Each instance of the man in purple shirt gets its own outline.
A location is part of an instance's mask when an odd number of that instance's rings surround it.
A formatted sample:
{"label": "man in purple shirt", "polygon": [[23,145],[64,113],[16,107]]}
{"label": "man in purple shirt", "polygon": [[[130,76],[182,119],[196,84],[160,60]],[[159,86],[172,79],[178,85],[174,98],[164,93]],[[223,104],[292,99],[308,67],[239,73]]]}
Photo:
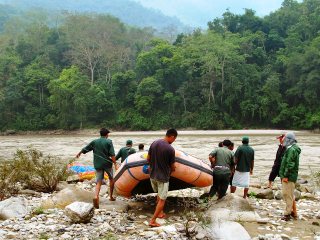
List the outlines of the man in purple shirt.
{"label": "man in purple shirt", "polygon": [[153,142],[150,147],[148,153],[148,159],[150,166],[150,179],[153,190],[157,193],[157,203],[155,211],[153,216],[149,223],[149,226],[154,227],[158,227],[161,225],[156,222],[156,218],[164,218],[165,216],[163,211],[169,187],[169,181],[171,173],[175,170],[175,150],[171,145],[176,139],[178,134],[175,129],[169,129],[166,134],[165,139],[160,139]]}

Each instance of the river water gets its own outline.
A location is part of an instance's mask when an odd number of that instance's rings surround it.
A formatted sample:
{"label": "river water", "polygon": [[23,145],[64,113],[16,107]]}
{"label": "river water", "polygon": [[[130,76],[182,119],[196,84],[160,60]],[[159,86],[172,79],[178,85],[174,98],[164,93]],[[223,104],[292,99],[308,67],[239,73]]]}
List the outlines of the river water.
{"label": "river water", "polygon": [[[225,139],[229,139],[235,143],[235,150],[241,143],[241,139],[243,135],[249,136],[250,140],[250,145],[255,149],[255,165],[253,177],[256,182],[265,183],[271,170],[278,146],[278,141],[275,137],[286,131],[278,130],[225,130],[223,131],[179,131],[178,139],[171,145],[175,148],[208,162],[208,155],[219,142]],[[57,135],[53,134],[37,135],[24,135],[0,136],[0,160],[7,159],[12,159],[17,149],[23,150],[32,147],[41,151],[46,155],[52,155],[67,160],[74,158],[81,148],[97,137],[100,133],[91,131],[78,132],[72,135]],[[320,171],[320,134],[316,134],[305,131],[295,131],[296,136],[298,143],[302,150],[300,157],[300,166],[299,175],[304,178],[310,176],[312,172]],[[131,139],[134,144],[134,148],[138,149],[138,144],[142,143],[148,148],[153,141],[164,136],[165,131],[150,131],[146,132],[111,132],[108,138],[112,139],[116,153],[125,143],[127,139]],[[88,164],[92,164],[92,152],[82,156],[79,161]]]}

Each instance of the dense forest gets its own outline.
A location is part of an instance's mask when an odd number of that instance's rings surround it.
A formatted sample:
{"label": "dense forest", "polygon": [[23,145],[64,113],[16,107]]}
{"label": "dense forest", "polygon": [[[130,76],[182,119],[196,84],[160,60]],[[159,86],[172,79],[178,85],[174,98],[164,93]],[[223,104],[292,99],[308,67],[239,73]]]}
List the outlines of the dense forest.
{"label": "dense forest", "polygon": [[301,4],[293,0],[285,0],[280,9],[263,18],[256,16],[254,11],[247,9],[240,15],[227,11],[220,17],[209,22],[207,31],[196,30],[189,34],[180,33],[173,43],[163,39],[155,38],[153,32],[147,28],[141,29],[124,24],[118,19],[109,15],[65,13],[54,21],[40,11],[24,13],[14,17],[7,17],[12,9],[3,10],[5,6],[0,6],[0,25],[2,29],[0,36],[0,128],[21,130],[74,129],[103,126],[116,129],[152,130],[170,127],[204,129],[277,128],[315,129],[320,127],[320,0],[304,0]]}

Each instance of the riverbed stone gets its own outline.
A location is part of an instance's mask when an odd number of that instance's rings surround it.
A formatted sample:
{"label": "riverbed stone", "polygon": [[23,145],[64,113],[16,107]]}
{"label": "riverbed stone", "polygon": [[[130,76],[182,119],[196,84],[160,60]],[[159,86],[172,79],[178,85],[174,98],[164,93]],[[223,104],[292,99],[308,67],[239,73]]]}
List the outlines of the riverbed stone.
{"label": "riverbed stone", "polygon": [[260,191],[256,194],[256,197],[262,199],[274,199],[274,195],[272,189],[268,188],[266,189],[264,189]]}
{"label": "riverbed stone", "polygon": [[28,212],[25,199],[17,197],[12,197],[3,201],[0,201],[0,220],[4,220],[12,218],[17,218],[24,217]]}
{"label": "riverbed stone", "polygon": [[71,204],[67,206],[66,205],[65,211],[66,215],[70,218],[73,223],[87,223],[90,221],[94,214],[94,208],[92,204],[81,202],[75,202]]}
{"label": "riverbed stone", "polygon": [[214,239],[233,240],[235,239],[240,240],[250,240],[251,238],[247,231],[244,229],[242,225],[237,222],[229,221],[219,223],[215,223],[212,225],[209,233],[213,240]]}
{"label": "riverbed stone", "polygon": [[73,185],[71,185],[59,192],[55,193],[49,198],[45,200],[41,203],[41,206],[46,209],[53,208],[59,208],[63,209],[68,205],[74,202],[78,201],[83,202],[92,203],[92,201],[94,194],[93,192],[88,191],[78,188]]}

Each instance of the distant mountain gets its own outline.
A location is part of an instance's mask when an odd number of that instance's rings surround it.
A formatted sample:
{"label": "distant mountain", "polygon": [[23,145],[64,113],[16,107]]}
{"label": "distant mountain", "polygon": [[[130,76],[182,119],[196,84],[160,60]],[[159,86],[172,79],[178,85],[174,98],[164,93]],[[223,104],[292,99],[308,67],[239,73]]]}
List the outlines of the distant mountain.
{"label": "distant mountain", "polygon": [[127,24],[139,27],[152,27],[160,31],[169,27],[173,27],[182,32],[185,27],[179,19],[175,17],[166,16],[160,11],[144,7],[139,3],[129,0],[0,0],[0,4],[5,4],[13,7],[18,10],[29,10],[35,8],[41,8],[54,11],[60,10],[64,10],[72,12],[92,12],[97,13],[110,14],[118,18],[123,22]]}

